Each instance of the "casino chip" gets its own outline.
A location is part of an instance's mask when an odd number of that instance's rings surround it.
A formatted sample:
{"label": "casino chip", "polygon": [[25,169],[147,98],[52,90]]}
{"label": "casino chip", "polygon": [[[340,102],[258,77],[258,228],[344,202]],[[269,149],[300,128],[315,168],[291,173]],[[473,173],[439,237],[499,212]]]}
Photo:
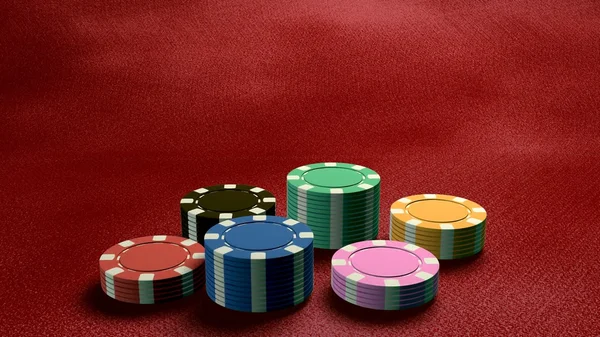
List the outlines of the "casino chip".
{"label": "casino chip", "polygon": [[288,217],[307,224],[314,233],[314,244],[316,248],[336,249],[353,242],[376,238],[378,234],[380,193],[380,176],[374,171],[363,166],[343,163],[318,163],[299,167],[291,171],[287,177],[287,207]]}
{"label": "casino chip", "polygon": [[429,250],[440,260],[447,260],[463,258],[477,254],[483,249],[485,238],[486,219],[487,215],[485,209],[475,202],[460,197],[438,194],[425,194],[406,197],[398,200],[392,204],[390,212],[390,239],[400,241],[412,243]]}
{"label": "casino chip", "polygon": [[308,226],[295,220],[276,216],[256,215],[230,219],[223,221],[209,229],[204,236],[206,251],[206,290],[208,295],[215,303],[232,310],[248,312],[268,312],[294,306],[303,302],[311,295],[313,288],[313,233]]}
{"label": "casino chip", "polygon": [[99,259],[100,277],[102,290],[111,298],[127,303],[150,304],[166,302],[191,295],[204,286],[205,280],[205,254],[204,247],[195,241],[183,237],[160,235],[137,238],[124,241],[106,250]]}
{"label": "casino chip", "polygon": [[276,200],[272,193],[261,188],[247,185],[226,184],[206,187],[195,190],[190,192],[181,199],[180,205],[182,229],[182,236],[199,242],[203,245],[203,239],[204,235],[209,228],[223,220],[239,217],[265,214],[266,215],[275,215],[275,208]]}
{"label": "casino chip", "polygon": [[346,301],[361,307],[380,310],[399,310],[417,307],[430,302],[437,294],[439,286],[439,262],[433,254],[422,248],[409,243],[381,240],[359,242],[348,245],[336,251],[331,260],[331,285],[334,291],[338,296]]}

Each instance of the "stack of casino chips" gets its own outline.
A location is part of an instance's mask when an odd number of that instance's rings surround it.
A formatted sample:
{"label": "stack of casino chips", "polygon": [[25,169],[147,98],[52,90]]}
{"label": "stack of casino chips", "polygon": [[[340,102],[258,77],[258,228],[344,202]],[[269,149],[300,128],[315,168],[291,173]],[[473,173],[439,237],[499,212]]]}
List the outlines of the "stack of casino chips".
{"label": "stack of casino chips", "polygon": [[204,286],[205,278],[205,256],[203,246],[195,241],[185,238],[175,236],[157,235],[126,240],[110,248],[103,253],[99,260],[101,288],[110,297],[122,302],[142,304],[152,304],[166,302],[188,296],[198,291]]}
{"label": "stack of casino chips", "polygon": [[312,230],[315,236],[314,243],[316,248],[336,249],[353,242],[376,238],[378,234],[380,191],[380,176],[374,171],[363,166],[344,163],[318,163],[299,167],[291,171],[287,177],[287,212],[289,217],[307,224]]}
{"label": "stack of casino chips", "polygon": [[334,254],[331,261],[331,286],[336,294],[344,300],[355,305],[367,308],[381,310],[400,310],[413,308],[421,306],[433,300],[438,292],[439,285],[439,262],[431,252],[412,244],[396,241],[375,240],[359,242],[345,246]]}
{"label": "stack of casino chips", "polygon": [[272,193],[259,187],[246,185],[231,184],[204,187],[190,192],[181,199],[180,205],[182,232],[182,236],[199,242],[203,245],[203,239],[204,235],[208,229],[223,220],[239,217],[265,214],[266,215],[275,215],[276,200]]}
{"label": "stack of casino chips", "polygon": [[424,194],[405,197],[393,203],[390,212],[390,239],[412,243],[429,250],[440,260],[448,260],[464,258],[477,254],[483,249],[485,238],[486,219],[487,215],[485,209],[475,202],[460,197],[438,194]]}
{"label": "stack of casino chips", "polygon": [[268,312],[295,306],[305,301],[313,291],[313,234],[309,227],[292,219],[282,217],[259,215],[226,220],[209,229],[205,235],[206,259],[206,290],[208,295],[215,303],[233,310],[247,312]]}

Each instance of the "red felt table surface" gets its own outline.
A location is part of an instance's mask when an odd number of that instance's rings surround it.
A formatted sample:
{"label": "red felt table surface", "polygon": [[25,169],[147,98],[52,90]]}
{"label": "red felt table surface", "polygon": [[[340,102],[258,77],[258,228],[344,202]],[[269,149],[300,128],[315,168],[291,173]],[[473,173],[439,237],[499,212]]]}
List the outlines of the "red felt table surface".
{"label": "red felt table surface", "polygon": [[[600,305],[600,268],[597,261],[600,230],[600,6],[597,1],[411,1],[320,0],[260,1],[65,1],[7,1],[0,6],[0,212],[3,222],[0,323],[4,336],[170,336],[395,335],[597,335],[600,331],[596,308]],[[101,293],[97,259],[105,249],[122,240],[154,234],[180,234],[178,202],[187,191],[211,184],[234,183],[254,184],[272,191],[278,199],[277,214],[286,215],[286,173],[299,165],[325,161],[339,161],[366,165],[382,175],[380,239],[388,236],[389,205],[402,196],[423,193],[442,193],[462,196],[480,203],[489,213],[485,251],[475,259],[442,264],[439,296],[428,308],[404,313],[361,310],[336,298],[329,286],[330,251],[315,252],[315,291],[308,302],[296,309],[266,314],[241,314],[215,306],[203,292],[169,305],[139,306],[117,303]]]}

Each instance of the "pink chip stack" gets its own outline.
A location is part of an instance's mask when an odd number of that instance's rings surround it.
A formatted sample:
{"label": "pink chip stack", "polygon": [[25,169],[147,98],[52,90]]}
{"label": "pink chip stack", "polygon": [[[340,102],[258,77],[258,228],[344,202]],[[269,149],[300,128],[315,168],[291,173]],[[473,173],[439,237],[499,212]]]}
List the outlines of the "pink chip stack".
{"label": "pink chip stack", "polygon": [[382,310],[402,310],[421,306],[433,300],[437,294],[439,282],[439,261],[432,253],[413,244],[403,242],[384,240],[372,240],[354,243],[341,248],[332,256],[331,285],[335,293],[347,302],[366,308]]}

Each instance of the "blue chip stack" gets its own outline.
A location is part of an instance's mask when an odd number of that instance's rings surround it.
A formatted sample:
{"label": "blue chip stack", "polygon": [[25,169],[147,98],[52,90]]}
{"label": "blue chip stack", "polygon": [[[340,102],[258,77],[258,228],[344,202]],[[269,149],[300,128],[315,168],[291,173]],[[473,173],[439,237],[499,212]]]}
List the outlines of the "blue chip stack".
{"label": "blue chip stack", "polygon": [[313,233],[308,226],[295,220],[276,216],[259,215],[235,218],[221,222],[207,230],[204,239],[205,246],[206,290],[208,295],[215,303],[232,310],[248,312],[267,312],[295,306],[305,301],[312,294],[314,265],[313,250]]}

